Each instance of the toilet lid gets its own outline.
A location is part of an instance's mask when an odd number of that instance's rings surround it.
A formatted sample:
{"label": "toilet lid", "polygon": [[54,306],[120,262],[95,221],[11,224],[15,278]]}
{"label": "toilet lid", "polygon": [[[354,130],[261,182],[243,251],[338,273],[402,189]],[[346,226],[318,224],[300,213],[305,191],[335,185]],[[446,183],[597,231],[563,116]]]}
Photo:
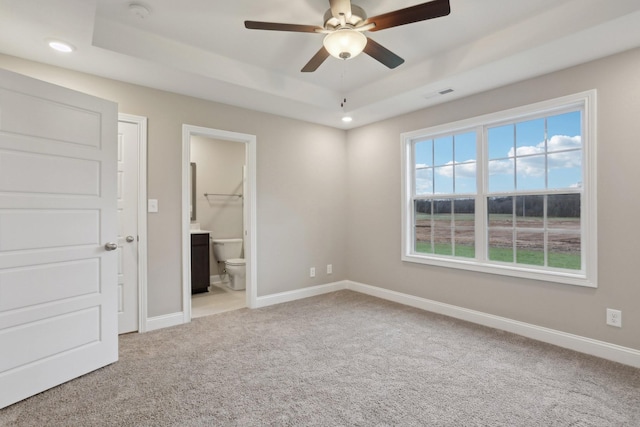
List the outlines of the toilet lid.
{"label": "toilet lid", "polygon": [[245,264],[245,259],[241,259],[239,258],[237,259],[230,259],[226,261],[226,264],[234,266],[244,266]]}

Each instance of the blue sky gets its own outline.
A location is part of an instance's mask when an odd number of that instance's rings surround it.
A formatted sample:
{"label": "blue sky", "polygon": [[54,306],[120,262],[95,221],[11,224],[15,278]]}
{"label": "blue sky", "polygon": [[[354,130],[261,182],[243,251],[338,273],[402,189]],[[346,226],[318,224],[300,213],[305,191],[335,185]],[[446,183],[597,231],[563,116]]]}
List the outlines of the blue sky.
{"label": "blue sky", "polygon": [[[578,111],[546,117],[546,126],[549,137],[545,144],[545,118],[489,128],[488,133],[489,191],[494,192],[520,190],[539,190],[547,188],[569,188],[579,186],[581,182],[581,113]],[[469,132],[432,140],[426,140],[416,143],[416,184],[418,194],[467,193],[474,193],[476,189],[476,141],[474,132]]]}

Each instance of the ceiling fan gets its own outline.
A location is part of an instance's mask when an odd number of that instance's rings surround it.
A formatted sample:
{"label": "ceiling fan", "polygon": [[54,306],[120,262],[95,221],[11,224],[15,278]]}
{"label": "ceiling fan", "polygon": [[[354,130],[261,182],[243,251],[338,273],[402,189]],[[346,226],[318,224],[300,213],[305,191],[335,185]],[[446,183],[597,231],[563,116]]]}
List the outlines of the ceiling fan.
{"label": "ceiling fan", "polygon": [[373,17],[367,18],[365,11],[360,7],[354,4],[349,0],[329,0],[330,8],[324,15],[324,26],[264,22],[256,21],[245,21],[245,27],[249,29],[317,33],[326,34],[322,47],[300,71],[305,72],[314,72],[330,55],[337,58],[346,60],[354,57],[363,52],[392,69],[402,64],[405,60],[363,34],[367,31],[378,31],[407,24],[445,16],[450,13],[450,7],[449,0],[435,0]]}

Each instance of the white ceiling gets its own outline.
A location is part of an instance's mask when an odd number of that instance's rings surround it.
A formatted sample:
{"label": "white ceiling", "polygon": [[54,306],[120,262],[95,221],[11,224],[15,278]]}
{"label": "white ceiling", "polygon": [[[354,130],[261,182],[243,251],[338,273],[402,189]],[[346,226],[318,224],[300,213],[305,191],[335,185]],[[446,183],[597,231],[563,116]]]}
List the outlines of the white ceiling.
{"label": "white ceiling", "polygon": [[[330,58],[314,73],[300,73],[301,69],[322,45],[321,34],[246,30],[244,20],[323,25],[323,14],[329,7],[328,0],[188,0],[0,0],[0,52],[11,55],[133,83],[340,128],[351,128],[542,74],[640,46],[640,0],[450,0],[452,12],[449,16],[366,34],[406,60],[404,64],[392,71],[365,54],[347,61]],[[369,17],[418,4],[420,0],[356,0]],[[46,44],[47,38],[60,38],[73,44],[78,50],[67,55],[52,51]],[[143,4],[151,13],[144,20],[129,11],[130,3]],[[355,121],[346,125],[339,120],[347,112]],[[449,87],[454,91],[444,96],[437,93]],[[343,98],[348,99],[343,109],[340,105]]]}

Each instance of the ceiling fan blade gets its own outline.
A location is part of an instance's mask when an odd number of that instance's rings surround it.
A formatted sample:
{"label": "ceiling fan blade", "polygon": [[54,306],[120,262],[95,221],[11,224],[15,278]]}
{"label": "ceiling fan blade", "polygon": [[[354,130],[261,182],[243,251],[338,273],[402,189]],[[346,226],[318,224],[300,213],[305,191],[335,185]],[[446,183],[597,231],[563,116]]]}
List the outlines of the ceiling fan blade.
{"label": "ceiling fan blade", "polygon": [[247,29],[268,30],[278,31],[301,32],[306,32],[315,33],[319,30],[324,30],[322,27],[310,25],[301,25],[295,24],[277,23],[254,21],[245,21],[245,26]]}
{"label": "ceiling fan blade", "polygon": [[305,72],[312,72],[316,70],[330,55],[328,51],[323,46],[300,71]]}
{"label": "ceiling fan blade", "polygon": [[449,0],[434,0],[429,2],[368,18],[363,24],[375,23],[375,27],[368,31],[379,31],[385,29],[407,24],[445,16],[450,13],[450,5]]}
{"label": "ceiling fan blade", "polygon": [[336,18],[336,19],[340,19],[341,14],[343,14],[346,20],[350,19],[352,14],[351,8],[351,4],[350,0],[330,0],[330,5],[332,16]]}
{"label": "ceiling fan blade", "polygon": [[403,59],[370,38],[367,38],[367,43],[364,49],[364,52],[384,65],[391,69],[395,68],[405,62]]}

